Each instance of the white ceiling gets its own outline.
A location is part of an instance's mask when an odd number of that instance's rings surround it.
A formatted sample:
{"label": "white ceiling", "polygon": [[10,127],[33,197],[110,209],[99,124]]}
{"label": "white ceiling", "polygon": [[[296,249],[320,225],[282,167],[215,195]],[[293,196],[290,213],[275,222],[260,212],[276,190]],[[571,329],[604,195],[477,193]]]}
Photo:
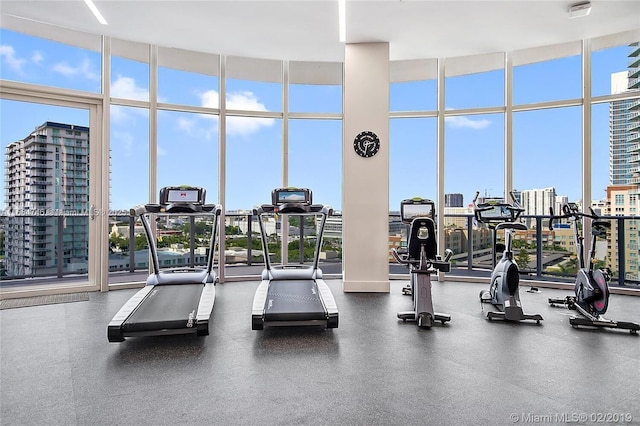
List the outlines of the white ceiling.
{"label": "white ceiling", "polygon": [[[318,61],[343,61],[344,45],[338,41],[338,0],[247,1],[129,0],[94,0],[97,6],[110,25],[104,26],[99,24],[82,0],[56,1],[0,0],[0,16],[11,15],[112,37],[204,52],[259,58]],[[591,15],[568,20],[568,7],[580,1],[538,1],[516,0],[509,1],[347,0],[347,43],[374,42],[389,42],[391,60],[463,56],[544,46],[640,29],[640,0],[592,0]]]}

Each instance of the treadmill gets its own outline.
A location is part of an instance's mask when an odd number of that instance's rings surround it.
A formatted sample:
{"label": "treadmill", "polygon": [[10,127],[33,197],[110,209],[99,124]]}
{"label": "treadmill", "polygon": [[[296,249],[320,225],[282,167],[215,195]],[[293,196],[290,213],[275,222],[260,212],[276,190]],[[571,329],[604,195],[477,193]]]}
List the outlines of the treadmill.
{"label": "treadmill", "polygon": [[[280,188],[272,191],[272,203],[253,208],[253,214],[258,216],[261,233],[265,268],[262,274],[262,279],[254,296],[252,308],[252,330],[261,330],[269,326],[319,326],[327,328],[338,328],[338,310],[333,295],[322,277],[322,272],[318,267],[323,231],[327,217],[333,214],[332,207],[312,204],[312,194],[309,189],[299,188]],[[270,261],[263,216],[268,214],[279,214],[312,215],[321,217],[314,257],[312,265],[294,264],[272,265]]]}
{"label": "treadmill", "polygon": [[[141,219],[148,242],[152,272],[147,279],[145,286],[131,297],[112,319],[107,328],[107,337],[110,342],[122,342],[126,337],[183,334],[196,334],[201,337],[209,334],[209,322],[215,299],[215,285],[217,281],[217,274],[213,271],[216,237],[222,207],[218,204],[214,205],[205,204],[205,188],[186,186],[163,187],[160,191],[159,204],[148,204],[130,209],[130,214]],[[206,268],[182,267],[160,270],[156,242],[149,220],[150,214],[166,216],[183,216],[213,217],[211,237]]]}

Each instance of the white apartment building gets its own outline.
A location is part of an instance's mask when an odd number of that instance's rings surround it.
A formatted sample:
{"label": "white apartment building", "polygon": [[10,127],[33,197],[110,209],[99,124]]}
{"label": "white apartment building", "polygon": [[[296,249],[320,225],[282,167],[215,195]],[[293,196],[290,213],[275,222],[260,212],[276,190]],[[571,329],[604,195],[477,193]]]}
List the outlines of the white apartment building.
{"label": "white apartment building", "polygon": [[[88,185],[89,127],[51,122],[45,122],[23,139],[9,144],[5,150],[5,209],[6,223],[5,246],[5,266],[8,276],[51,274],[60,266],[67,272],[85,272],[88,253],[88,217],[83,214],[87,211],[89,195]],[[55,250],[60,243],[62,250]]]}
{"label": "white apartment building", "polygon": [[[550,215],[550,207],[554,207],[554,214],[556,210],[556,194],[555,187],[548,187],[550,188],[522,190],[520,198],[520,204],[524,210],[523,215],[540,216]],[[531,219],[524,220],[530,228],[535,224],[535,220]]]}

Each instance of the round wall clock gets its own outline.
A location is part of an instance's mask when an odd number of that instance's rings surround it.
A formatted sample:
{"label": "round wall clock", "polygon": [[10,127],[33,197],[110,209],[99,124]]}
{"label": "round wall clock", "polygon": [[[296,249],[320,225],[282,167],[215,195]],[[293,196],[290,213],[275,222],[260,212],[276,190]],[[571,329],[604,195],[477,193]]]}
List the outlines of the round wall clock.
{"label": "round wall clock", "polygon": [[360,156],[364,158],[368,158],[372,157],[377,154],[380,148],[380,141],[378,137],[374,132],[368,131],[363,131],[356,136],[354,140],[354,149],[356,153]]}

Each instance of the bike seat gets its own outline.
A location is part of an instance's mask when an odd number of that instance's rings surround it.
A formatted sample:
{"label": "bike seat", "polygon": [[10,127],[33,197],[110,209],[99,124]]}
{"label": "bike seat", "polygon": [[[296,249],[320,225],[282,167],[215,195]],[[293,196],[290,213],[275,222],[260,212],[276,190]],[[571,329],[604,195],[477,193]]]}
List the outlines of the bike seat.
{"label": "bike seat", "polygon": [[525,224],[518,222],[503,222],[496,225],[495,229],[498,230],[502,229],[506,229],[523,230],[523,231],[528,230],[528,228]]}

